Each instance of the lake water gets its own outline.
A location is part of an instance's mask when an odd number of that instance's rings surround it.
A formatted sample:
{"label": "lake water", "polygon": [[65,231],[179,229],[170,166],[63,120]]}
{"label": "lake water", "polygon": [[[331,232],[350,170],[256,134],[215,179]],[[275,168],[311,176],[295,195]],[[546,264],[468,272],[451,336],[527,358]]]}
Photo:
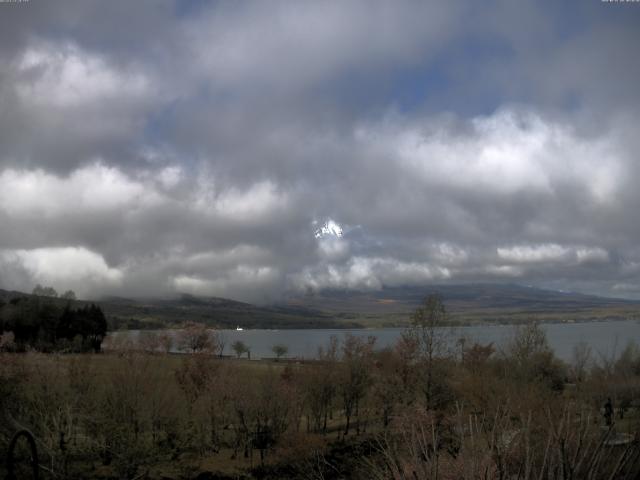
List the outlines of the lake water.
{"label": "lake water", "polygon": [[[251,358],[256,359],[275,356],[270,349],[278,343],[288,346],[288,357],[313,358],[317,355],[318,347],[327,345],[332,334],[342,340],[347,333],[365,337],[371,335],[377,337],[376,346],[380,348],[394,344],[404,329],[400,328],[385,328],[383,329],[348,329],[262,330],[218,330],[225,343],[224,355],[232,355],[231,344],[237,340],[243,341],[251,350]],[[596,359],[600,354],[608,357],[619,354],[630,341],[640,342],[640,320],[611,320],[591,322],[540,324],[546,331],[549,344],[557,356],[567,361],[571,359],[574,346],[581,342],[589,344]],[[488,343],[492,341],[497,348],[503,347],[513,336],[516,326],[510,325],[457,326],[449,338],[456,339],[464,337],[471,342]],[[110,333],[112,339],[125,338],[135,341],[143,333],[133,330]],[[177,330],[170,330],[175,337]]]}

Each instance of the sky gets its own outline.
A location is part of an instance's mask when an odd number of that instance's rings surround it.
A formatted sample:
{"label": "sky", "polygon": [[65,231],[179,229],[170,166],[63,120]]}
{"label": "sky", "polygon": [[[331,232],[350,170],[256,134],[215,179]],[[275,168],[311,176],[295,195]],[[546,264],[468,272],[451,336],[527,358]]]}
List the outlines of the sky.
{"label": "sky", "polygon": [[57,1],[31,0],[18,3],[0,2],[0,288],[30,291],[37,282],[93,299],[106,295],[165,296],[186,293],[269,303],[291,293],[324,289],[378,289],[388,286],[478,282],[511,283],[640,299],[640,54],[640,2],[496,0],[472,1],[341,0],[337,1]]}

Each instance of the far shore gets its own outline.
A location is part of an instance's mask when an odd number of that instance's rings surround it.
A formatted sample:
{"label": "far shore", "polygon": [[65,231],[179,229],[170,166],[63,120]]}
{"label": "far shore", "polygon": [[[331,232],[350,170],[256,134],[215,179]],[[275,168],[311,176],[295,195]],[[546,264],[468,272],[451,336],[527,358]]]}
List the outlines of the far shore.
{"label": "far shore", "polygon": [[[533,322],[544,325],[600,322],[607,321],[640,321],[640,315],[636,316],[612,316],[565,318],[532,316],[528,318],[501,318],[490,320],[452,320],[442,325],[446,327],[462,327],[524,325]],[[315,325],[307,326],[303,323],[296,326],[287,325],[268,327],[254,327],[247,325],[241,325],[241,331],[277,331],[318,330],[340,330],[345,331],[360,330],[399,329],[411,327],[411,323],[407,321],[396,323],[367,323],[363,324],[353,323],[342,325],[332,323],[325,327]],[[124,328],[110,329],[109,332],[146,331],[179,330],[183,327],[179,324],[160,327],[155,323],[151,323],[148,328],[144,328],[144,322],[140,322],[135,328]],[[216,330],[235,331],[236,327],[228,326],[211,325],[211,329]]]}

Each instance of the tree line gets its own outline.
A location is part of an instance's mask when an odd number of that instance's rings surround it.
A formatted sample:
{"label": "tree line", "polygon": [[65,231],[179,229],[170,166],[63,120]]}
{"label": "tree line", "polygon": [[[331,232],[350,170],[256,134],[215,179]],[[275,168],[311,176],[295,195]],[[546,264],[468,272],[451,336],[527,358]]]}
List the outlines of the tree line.
{"label": "tree line", "polygon": [[61,351],[83,352],[88,351],[99,352],[102,342],[107,332],[107,324],[105,316],[101,308],[93,303],[74,307],[71,298],[72,294],[68,294],[66,303],[54,300],[52,295],[38,295],[14,297],[5,302],[0,300],[0,349],[21,351],[32,349],[44,352]]}
{"label": "tree line", "polygon": [[210,478],[237,478],[241,467],[244,478],[465,479],[635,479],[640,471],[640,446],[637,439],[640,425],[640,349],[632,343],[617,356],[598,357],[584,344],[575,349],[573,361],[566,363],[555,357],[540,326],[534,324],[517,327],[512,339],[503,348],[457,338],[452,330],[440,328],[448,315],[440,298],[430,296],[414,314],[409,327],[394,346],[377,349],[375,337],[335,336],[319,350],[316,360],[304,362],[247,362],[220,359],[221,339],[214,331],[191,326],[177,340],[188,355],[168,355],[164,337],[140,336],[138,344],[125,346],[105,356],[37,356],[4,354],[0,367],[0,386],[4,386],[4,409],[31,429],[47,448],[47,467],[59,478],[194,478],[205,469],[229,467],[225,474],[213,471]]}

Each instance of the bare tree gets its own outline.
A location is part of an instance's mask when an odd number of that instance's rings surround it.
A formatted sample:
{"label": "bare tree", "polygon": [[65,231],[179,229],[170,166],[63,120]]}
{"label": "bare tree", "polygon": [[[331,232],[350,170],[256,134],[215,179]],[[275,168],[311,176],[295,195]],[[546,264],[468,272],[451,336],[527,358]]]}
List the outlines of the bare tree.
{"label": "bare tree", "polygon": [[77,299],[75,292],[72,290],[66,290],[60,297],[60,298],[73,301]]}
{"label": "bare tree", "polygon": [[56,290],[52,287],[48,286],[44,287],[40,284],[37,284],[34,288],[32,292],[32,294],[37,296],[54,297],[54,298],[59,296]]}
{"label": "bare tree", "polygon": [[243,342],[239,340],[235,341],[231,345],[232,350],[236,353],[238,359],[239,358],[244,354],[247,352],[248,356],[250,351],[248,346]]}
{"label": "bare tree", "polygon": [[514,334],[507,348],[508,354],[515,360],[520,363],[524,364],[528,362],[532,356],[538,353],[546,352],[550,350],[546,337],[546,333],[538,323],[533,322],[524,325],[518,326],[515,330]]}
{"label": "bare tree", "polygon": [[168,332],[164,332],[159,335],[159,336],[158,340],[163,353],[167,354],[170,353],[170,352],[173,347],[173,338]]}
{"label": "bare tree", "polygon": [[218,347],[218,353],[220,357],[223,357],[225,348],[227,343],[227,338],[222,332],[217,335]]}
{"label": "bare tree", "polygon": [[194,353],[202,352],[215,353],[218,347],[217,337],[215,333],[202,324],[190,323],[185,326],[178,334],[178,344],[181,349]]}
{"label": "bare tree", "polygon": [[15,340],[15,334],[11,331],[4,331],[0,336],[0,352],[5,351],[9,352],[14,351],[16,347]]}
{"label": "bare tree", "polygon": [[571,371],[573,379],[576,383],[582,382],[585,378],[587,370],[591,361],[591,347],[585,342],[580,342],[573,347]]}
{"label": "bare tree", "polygon": [[361,404],[368,390],[372,383],[372,360],[373,348],[376,338],[370,336],[365,339],[347,334],[342,348],[343,356],[342,369],[339,378],[339,389],[341,394],[346,421],[344,434],[348,435],[350,429],[352,416],[355,415],[357,420],[356,428],[358,434],[360,429],[360,410]]}
{"label": "bare tree", "polygon": [[423,303],[413,314],[411,326],[405,334],[409,342],[415,345],[417,358],[422,374],[421,385],[425,399],[425,405],[428,410],[435,408],[442,402],[443,396],[441,391],[444,386],[439,370],[442,359],[451,356],[450,340],[451,330],[447,328],[448,316],[441,296],[437,294],[432,294],[425,299]]}
{"label": "bare tree", "polygon": [[285,356],[288,352],[288,348],[286,345],[282,344],[277,344],[272,347],[272,351],[276,356],[278,361],[282,356]]}
{"label": "bare tree", "polygon": [[154,332],[141,332],[138,338],[138,343],[141,350],[147,353],[155,353],[159,350],[161,346],[159,336]]}
{"label": "bare tree", "polygon": [[332,334],[327,347],[319,347],[317,356],[319,363],[310,365],[304,372],[302,389],[304,396],[304,402],[307,413],[307,430],[310,430],[310,418],[313,422],[313,427],[315,431],[321,431],[326,434],[328,420],[331,413],[331,409],[332,403],[336,397],[338,376],[336,366],[338,359],[338,352],[339,342],[336,336]]}

